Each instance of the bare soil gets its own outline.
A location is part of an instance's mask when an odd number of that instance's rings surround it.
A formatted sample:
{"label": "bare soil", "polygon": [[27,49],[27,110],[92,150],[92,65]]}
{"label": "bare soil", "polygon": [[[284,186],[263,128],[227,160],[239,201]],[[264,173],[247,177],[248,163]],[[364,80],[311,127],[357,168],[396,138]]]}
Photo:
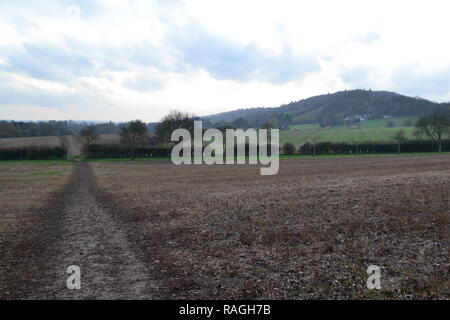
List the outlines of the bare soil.
{"label": "bare soil", "polygon": [[[210,299],[400,299],[450,299],[449,231],[450,227],[450,155],[436,156],[400,156],[336,159],[290,160],[281,161],[279,174],[275,176],[260,176],[258,166],[178,166],[160,163],[95,163],[95,170],[99,186],[103,189],[111,210],[134,230],[130,237],[147,255],[146,262],[162,281],[162,289],[169,298]],[[382,269],[382,290],[370,290],[366,287],[367,269],[372,263]]]}
{"label": "bare soil", "polygon": [[[35,193],[46,200],[33,202],[26,215],[14,214],[13,208],[20,208],[19,196],[28,202],[36,184],[28,178],[17,185],[22,168],[12,165],[13,175],[6,174],[0,181],[7,188],[0,190],[0,196],[9,207],[1,207],[0,211],[6,219],[0,225],[0,298],[5,299],[225,299],[450,299],[450,155],[331,159],[283,160],[277,176],[260,176],[258,166],[208,166],[204,165],[176,166],[170,163],[120,162],[77,163],[69,182],[61,176],[52,184],[46,175],[36,177],[41,179],[46,192]],[[382,269],[382,290],[368,290],[366,268],[373,263]],[[70,264],[81,267],[81,290],[68,290],[66,269]]]}

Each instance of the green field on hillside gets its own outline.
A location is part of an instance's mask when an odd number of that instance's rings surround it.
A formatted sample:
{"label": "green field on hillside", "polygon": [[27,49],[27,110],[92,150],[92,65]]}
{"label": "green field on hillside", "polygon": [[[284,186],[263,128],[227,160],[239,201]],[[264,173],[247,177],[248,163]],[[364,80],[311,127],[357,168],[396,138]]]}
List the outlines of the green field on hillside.
{"label": "green field on hillside", "polygon": [[[297,146],[307,142],[337,142],[358,143],[371,141],[375,142],[388,141],[393,141],[392,135],[401,130],[404,131],[405,135],[408,139],[414,139],[414,127],[404,127],[404,122],[409,119],[414,123],[416,117],[400,117],[396,118],[391,118],[361,121],[359,124],[352,127],[348,126],[338,126],[330,128],[322,128],[317,124],[295,125],[290,127],[289,131],[280,131],[280,144],[290,142]],[[392,128],[387,128],[387,124],[391,120],[396,126]]]}
{"label": "green field on hillside", "polygon": [[412,116],[408,117],[404,116],[406,117],[388,118],[373,120],[371,120],[361,121],[359,125],[363,128],[386,128],[388,123],[388,122],[392,121],[395,125],[395,127],[404,127],[405,121],[409,120],[413,125],[417,121],[417,117]]}

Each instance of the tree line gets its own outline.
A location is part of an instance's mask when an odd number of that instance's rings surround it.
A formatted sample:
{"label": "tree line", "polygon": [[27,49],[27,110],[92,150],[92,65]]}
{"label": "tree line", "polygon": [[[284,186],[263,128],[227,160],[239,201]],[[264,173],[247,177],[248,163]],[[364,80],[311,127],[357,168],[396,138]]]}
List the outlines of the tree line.
{"label": "tree line", "polygon": [[[47,136],[60,136],[78,134],[80,131],[89,126],[94,128],[97,134],[117,134],[122,130],[120,129],[128,124],[126,123],[115,123],[110,121],[103,123],[93,123],[82,121],[83,122],[75,121],[41,121],[36,122],[24,121],[4,121],[0,121],[0,138],[34,137]],[[150,132],[154,132],[157,123],[146,123],[147,130]]]}
{"label": "tree line", "polygon": [[30,137],[44,136],[67,135],[72,134],[73,131],[71,130],[69,121],[58,121],[36,122],[10,121],[0,121],[0,138]]}
{"label": "tree line", "polygon": [[[193,134],[194,121],[201,119],[193,114],[176,111],[171,111],[156,125],[152,127],[155,133],[154,137],[149,135],[149,125],[140,120],[136,120],[121,124],[117,129],[121,137],[120,144],[114,145],[102,146],[96,143],[99,135],[106,126],[92,125],[81,127],[77,135],[82,144],[85,157],[129,157],[133,159],[137,157],[164,157],[169,156],[172,145],[170,138],[173,131],[180,128],[186,129]],[[420,117],[415,125],[415,134],[417,138],[424,137],[428,140],[407,140],[403,132],[399,131],[392,137],[395,142],[349,144],[324,142],[318,143],[309,142],[297,147],[288,142],[282,146],[282,153],[287,154],[326,154],[349,153],[377,153],[450,151],[450,144],[445,138],[450,137],[450,116],[447,112]],[[65,150],[39,147],[35,150],[31,148],[17,148],[8,150],[8,157],[3,152],[3,157],[14,158],[42,158],[61,157],[67,154]],[[57,128],[67,128],[65,123],[56,121],[50,123]],[[224,132],[231,126],[217,127]],[[274,124],[266,123],[263,128],[271,128]]]}
{"label": "tree line", "polygon": [[[317,143],[307,142],[301,145],[297,148],[291,143],[287,142],[282,147],[282,153],[286,155],[293,155],[297,154],[304,155],[344,154],[362,154],[385,153],[398,153],[402,152],[407,153],[436,152],[436,144],[429,140],[408,140],[401,144],[401,149],[399,148],[399,144],[396,142],[369,142],[354,144],[356,143],[345,143],[323,142]],[[450,139],[446,139],[442,141],[442,151],[450,152]]]}
{"label": "tree line", "polygon": [[[419,118],[415,125],[415,134],[417,138],[424,137],[428,140],[408,140],[403,131],[397,132],[392,138],[394,142],[371,143],[371,142],[356,144],[338,143],[324,142],[316,144],[311,142],[303,144],[297,148],[290,143],[283,144],[282,149],[283,154],[339,154],[378,153],[450,151],[450,147],[449,142],[444,138],[450,136],[450,115],[446,113],[424,116]],[[142,149],[148,141],[146,124],[139,120],[135,120],[122,127],[120,131],[122,146],[117,146],[113,149],[108,149],[109,155],[114,156],[127,154],[134,160],[137,148],[141,148],[138,156],[153,154],[148,150]],[[164,117],[155,129],[156,135],[152,143],[163,145],[166,150],[170,150],[170,136],[173,131],[180,128],[186,129],[193,134],[194,121],[201,119],[192,114],[176,111],[172,111]],[[90,127],[81,131],[80,134],[85,144],[85,150],[89,151],[89,146],[93,145],[96,136],[94,128]],[[224,132],[229,126],[217,127]],[[95,146],[90,150],[101,150],[100,146]],[[270,129],[270,124],[266,124],[265,127]],[[103,155],[106,156],[105,149]]]}
{"label": "tree line", "polygon": [[171,148],[169,144],[171,135],[174,130],[180,128],[184,128],[192,131],[194,127],[194,121],[200,119],[194,115],[177,111],[171,111],[156,125],[152,127],[156,133],[154,137],[149,137],[149,125],[138,119],[122,125],[119,132],[121,137],[120,144],[104,146],[101,146],[95,143],[98,138],[98,134],[94,126],[88,126],[80,131],[79,138],[81,140],[85,157],[99,157],[103,158],[108,157],[129,157],[133,159],[136,157],[169,157]]}

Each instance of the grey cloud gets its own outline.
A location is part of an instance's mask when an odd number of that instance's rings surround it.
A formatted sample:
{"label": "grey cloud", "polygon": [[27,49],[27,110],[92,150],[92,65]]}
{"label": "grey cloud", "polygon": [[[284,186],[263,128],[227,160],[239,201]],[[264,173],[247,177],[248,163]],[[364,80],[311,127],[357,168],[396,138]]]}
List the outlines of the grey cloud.
{"label": "grey cloud", "polygon": [[32,87],[25,88],[9,87],[2,84],[3,89],[0,92],[0,105],[6,106],[23,105],[35,105],[43,107],[56,107],[60,108],[69,105],[83,106],[88,100],[81,95],[73,93],[57,93],[50,91],[37,88],[30,88]]}
{"label": "grey cloud", "polygon": [[73,39],[66,38],[61,44],[45,44],[25,43],[22,50],[6,50],[0,55],[5,58],[7,65],[4,69],[11,72],[18,72],[23,73],[35,78],[40,79],[58,81],[66,83],[77,77],[84,76],[97,76],[100,71],[128,71],[141,68],[152,67],[164,72],[170,71],[179,72],[183,70],[182,66],[177,63],[167,63],[167,58],[164,54],[164,49],[156,47],[149,43],[130,43],[121,47],[90,45],[78,41]]}
{"label": "grey cloud", "polygon": [[[450,94],[450,68],[431,74],[426,74],[416,71],[415,70],[414,66],[410,66],[395,70],[394,70],[391,76],[391,86],[388,88],[382,88],[413,96],[422,96],[426,97],[431,95],[435,96]],[[343,81],[354,88],[373,88],[374,86],[370,79],[370,73],[377,71],[370,67],[357,67],[340,72],[340,76]]]}
{"label": "grey cloud", "polygon": [[162,72],[172,71],[173,72],[181,72],[185,69],[176,61],[172,61],[173,53],[168,48],[158,47],[148,42],[141,42],[139,43],[129,43],[119,47],[109,47],[97,48],[93,50],[101,52],[102,59],[101,57],[102,68],[105,70],[113,70],[120,71],[129,70],[132,66],[144,68],[147,67],[152,67],[157,69]]}
{"label": "grey cloud", "polygon": [[0,82],[0,106],[33,105],[44,107],[63,109],[67,106],[75,106],[79,109],[85,108],[88,113],[89,107],[96,101],[104,99],[104,98],[93,92],[93,88],[85,87],[79,90],[68,92],[62,92],[23,84],[12,81],[8,75],[0,75]]}
{"label": "grey cloud", "polygon": [[165,81],[161,77],[157,77],[152,75],[148,75],[142,74],[144,75],[139,75],[133,78],[123,81],[122,85],[127,88],[139,92],[146,92],[157,91],[163,88]]}
{"label": "grey cloud", "polygon": [[[157,46],[145,41],[134,43],[128,43],[121,46],[112,46],[101,44],[90,44],[77,39],[64,38],[59,44],[31,43],[25,43],[21,51],[10,51],[0,52],[0,56],[5,57],[8,64],[6,70],[25,73],[35,78],[49,80],[68,82],[77,77],[84,76],[96,76],[102,71],[133,71],[142,68],[154,68],[162,72],[188,73],[192,71],[201,69],[205,70],[217,79],[226,79],[244,82],[255,80],[280,83],[301,79],[308,73],[316,71],[320,68],[316,57],[311,55],[297,55],[286,43],[281,53],[277,54],[260,48],[253,44],[241,46],[228,39],[210,33],[202,26],[192,23],[183,29],[168,26],[168,32],[161,46]],[[83,4],[76,4],[87,10]],[[128,86],[135,86],[128,82]]]}
{"label": "grey cloud", "polygon": [[182,30],[173,30],[169,35],[167,40],[169,45],[173,47],[178,53],[178,57],[181,63],[195,69],[203,69],[208,71],[214,78],[235,80],[244,82],[256,79],[276,83],[281,83],[286,82],[304,77],[307,73],[315,71],[319,69],[319,65],[316,57],[306,55],[302,56],[297,56],[287,44],[280,55],[263,50],[252,44],[244,46],[239,46],[231,41],[212,34],[208,32],[202,27],[194,24]]}
{"label": "grey cloud", "polygon": [[340,78],[346,83],[350,85],[355,88],[370,88],[374,85],[370,82],[369,76],[372,71],[373,73],[373,68],[363,67],[354,67],[356,68],[347,69],[341,72],[340,74]]}
{"label": "grey cloud", "polygon": [[421,95],[425,96],[430,95],[444,95],[450,93],[450,68],[431,74],[422,74],[413,70],[413,68],[403,68],[405,69],[396,70],[393,75],[392,80],[395,85],[395,89],[413,95]]}
{"label": "grey cloud", "polygon": [[86,54],[77,53],[76,51],[59,46],[53,45],[42,45],[31,43],[26,43],[23,47],[24,51],[14,52],[10,52],[6,58],[8,66],[6,68],[7,71],[21,72],[29,75],[37,79],[54,80],[60,81],[70,79],[74,77],[92,74],[95,70],[95,65]]}

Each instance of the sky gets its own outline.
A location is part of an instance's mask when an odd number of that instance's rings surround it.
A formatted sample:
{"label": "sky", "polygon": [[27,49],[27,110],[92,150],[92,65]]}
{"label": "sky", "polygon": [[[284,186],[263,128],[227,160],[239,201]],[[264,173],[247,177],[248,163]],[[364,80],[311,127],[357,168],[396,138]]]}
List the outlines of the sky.
{"label": "sky", "polygon": [[446,0],[415,1],[317,0],[312,1],[216,0],[90,0],[0,0],[0,119],[29,120],[67,120],[126,121],[134,119],[157,121],[171,110],[187,111],[200,116],[249,107],[272,107],[320,94],[358,88],[393,91],[410,96],[417,96],[439,102],[450,101],[450,18],[450,3]]}

